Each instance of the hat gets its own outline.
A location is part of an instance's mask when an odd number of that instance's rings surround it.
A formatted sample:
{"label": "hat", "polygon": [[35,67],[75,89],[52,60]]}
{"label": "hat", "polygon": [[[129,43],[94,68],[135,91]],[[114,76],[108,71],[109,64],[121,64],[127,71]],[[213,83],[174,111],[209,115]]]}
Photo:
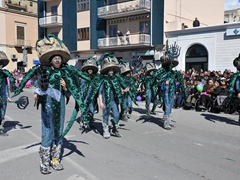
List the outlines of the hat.
{"label": "hat", "polygon": [[161,63],[162,61],[162,66],[165,67],[171,66],[170,65],[172,62],[172,67],[176,67],[179,63],[177,59],[175,57],[172,61],[167,54],[165,55],[163,55],[160,59]]}
{"label": "hat", "polygon": [[145,75],[148,76],[149,75],[151,71],[156,71],[157,70],[155,65],[156,64],[152,63],[147,62],[145,66]]}
{"label": "hat", "polygon": [[9,62],[9,60],[6,55],[3,51],[0,51],[0,64],[4,65],[2,66],[5,67]]}
{"label": "hat", "polygon": [[38,54],[39,59],[41,63],[42,64],[46,65],[50,65],[51,63],[51,58],[56,55],[60,55],[62,57],[62,61],[63,63],[67,63],[70,58],[70,53],[68,49],[65,45],[59,38],[52,34],[48,34],[46,38],[45,36],[44,39],[36,41],[36,50]]}
{"label": "hat", "polygon": [[227,79],[223,77],[219,79],[221,80],[219,81],[227,81]]}
{"label": "hat", "polygon": [[98,72],[98,68],[97,63],[95,58],[91,56],[89,56],[87,60],[83,63],[83,65],[81,69],[84,73],[85,72],[89,69],[92,69],[94,74]]}
{"label": "hat", "polygon": [[162,66],[165,67],[172,67],[170,68],[176,67],[179,63],[177,59],[180,54],[181,47],[179,47],[176,43],[175,41],[174,45],[169,45],[171,46],[167,45],[166,47],[166,51],[164,55],[160,58],[161,63],[162,61]]}
{"label": "hat", "polygon": [[[238,56],[239,57],[236,57],[233,61],[233,65],[238,69],[236,70],[240,70],[240,52]],[[228,72],[227,71],[227,73],[228,73]]]}
{"label": "hat", "polygon": [[131,72],[130,66],[129,62],[125,61],[121,59],[119,62],[121,66],[120,69],[120,74],[129,73]]}
{"label": "hat", "polygon": [[100,73],[103,74],[108,74],[106,73],[110,70],[112,70],[115,72],[113,73],[117,73],[121,70],[120,69],[119,63],[116,57],[115,56],[111,56],[109,53],[105,53],[103,59],[101,61],[101,68]]}

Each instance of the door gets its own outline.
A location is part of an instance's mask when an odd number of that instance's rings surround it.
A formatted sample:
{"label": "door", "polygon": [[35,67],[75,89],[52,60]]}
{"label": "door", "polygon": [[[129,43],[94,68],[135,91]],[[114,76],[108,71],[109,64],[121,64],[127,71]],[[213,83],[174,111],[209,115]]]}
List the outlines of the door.
{"label": "door", "polygon": [[116,25],[111,25],[113,26],[109,26],[109,44],[110,46],[117,45],[117,37],[116,37],[118,26]]}

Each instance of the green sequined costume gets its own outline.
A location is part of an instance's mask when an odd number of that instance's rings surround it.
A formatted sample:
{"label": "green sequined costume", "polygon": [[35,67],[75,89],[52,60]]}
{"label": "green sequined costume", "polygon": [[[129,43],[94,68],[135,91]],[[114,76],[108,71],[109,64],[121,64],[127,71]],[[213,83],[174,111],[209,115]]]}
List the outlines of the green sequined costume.
{"label": "green sequined costume", "polygon": [[[68,90],[75,100],[75,108],[73,111],[72,116],[65,130],[61,135],[59,136],[64,137],[70,129],[74,122],[76,117],[79,110],[80,109],[82,113],[83,117],[87,115],[83,114],[85,107],[83,103],[82,96],[80,95],[79,86],[79,77],[83,78],[89,81],[90,81],[89,77],[88,77],[78,70],[72,66],[67,65],[63,65],[59,70],[53,70],[51,67],[47,68],[46,73],[47,71],[47,77],[45,78],[49,80],[49,86],[51,86],[51,92],[49,92],[52,97],[51,99],[52,101],[52,107],[53,107],[52,111],[54,118],[54,126],[56,130],[59,126],[58,122],[60,117],[65,117],[65,113],[60,115],[59,111],[60,111],[61,104],[59,100],[55,100],[60,98],[62,101],[62,96],[61,98],[58,94],[62,95],[61,94],[62,90],[60,82],[60,79],[63,78],[66,83],[66,86]],[[40,68],[40,66],[36,66],[31,69],[28,72],[23,79],[21,83],[13,96],[14,97],[20,94],[22,90],[27,82],[29,80],[35,75],[33,74],[37,74],[38,68]],[[40,97],[37,104],[41,103],[43,107],[44,108],[46,104],[45,100]],[[55,99],[54,95],[56,95]]]}

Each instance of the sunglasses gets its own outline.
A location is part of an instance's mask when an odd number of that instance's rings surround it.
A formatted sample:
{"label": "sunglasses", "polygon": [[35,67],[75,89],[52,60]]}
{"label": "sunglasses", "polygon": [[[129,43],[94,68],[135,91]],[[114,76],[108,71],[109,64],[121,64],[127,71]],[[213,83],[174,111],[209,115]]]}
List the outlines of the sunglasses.
{"label": "sunglasses", "polygon": [[62,61],[62,58],[60,56],[56,56],[52,59],[54,62],[58,62]]}

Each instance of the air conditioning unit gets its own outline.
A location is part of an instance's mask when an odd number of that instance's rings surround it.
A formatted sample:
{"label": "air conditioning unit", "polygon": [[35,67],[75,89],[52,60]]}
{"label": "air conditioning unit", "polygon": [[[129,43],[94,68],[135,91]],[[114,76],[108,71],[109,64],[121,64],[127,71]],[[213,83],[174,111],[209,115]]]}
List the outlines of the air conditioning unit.
{"label": "air conditioning unit", "polygon": [[13,61],[17,61],[18,58],[16,54],[11,54],[11,60]]}

